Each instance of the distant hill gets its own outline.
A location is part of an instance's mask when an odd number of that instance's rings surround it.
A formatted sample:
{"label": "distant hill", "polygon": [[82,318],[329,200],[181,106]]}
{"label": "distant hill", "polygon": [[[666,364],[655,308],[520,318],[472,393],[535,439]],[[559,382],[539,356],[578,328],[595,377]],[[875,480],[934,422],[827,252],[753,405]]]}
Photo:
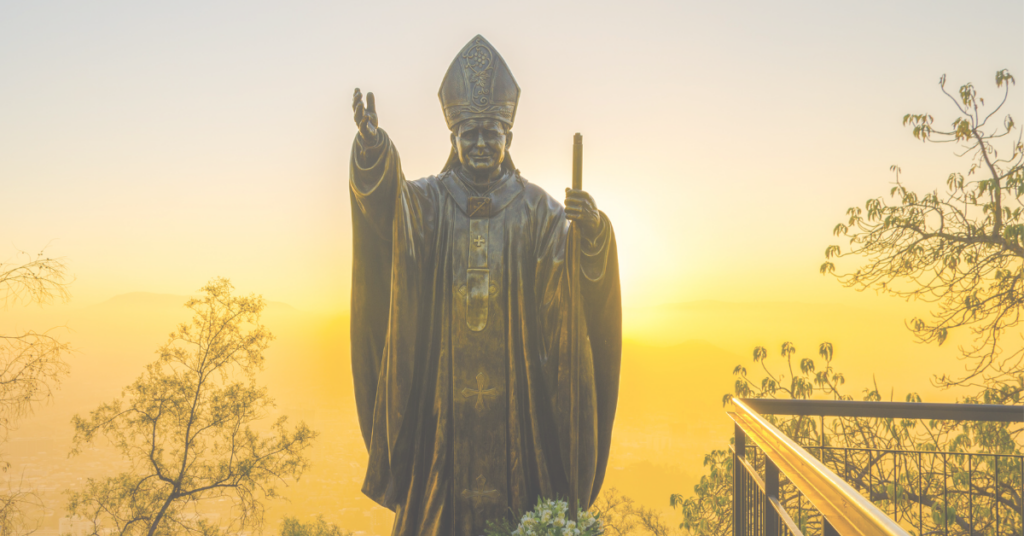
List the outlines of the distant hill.
{"label": "distant hill", "polygon": [[731,389],[732,381],[730,371],[741,358],[707,341],[697,339],[670,346],[657,346],[631,340],[624,341],[619,402],[613,437],[611,456],[605,486],[617,488],[620,492],[650,506],[665,510],[669,494],[690,490],[699,478],[703,454],[714,444],[726,445],[732,425],[721,406],[721,395]]}
{"label": "distant hill", "polygon": [[[182,308],[184,303],[188,300],[188,296],[142,292],[132,292],[115,296],[103,302],[92,306],[86,309],[99,309],[111,307],[126,308],[133,308],[138,310],[171,309]],[[267,302],[267,309],[297,311],[293,306],[283,302]]]}
{"label": "distant hill", "polygon": [[[847,373],[848,391],[858,397],[876,374],[880,386],[900,392],[928,389],[928,376],[919,371],[954,370],[953,351],[915,344],[903,324],[907,308],[864,309],[847,305],[786,302],[752,302],[698,301],[624,310],[624,339],[618,409],[605,485],[648,505],[668,511],[668,494],[689,492],[700,477],[704,453],[727,446],[733,427],[721,404],[722,395],[733,391],[733,368],[741,363],[759,377],[750,355],[755,345],[767,346],[770,366],[778,362],[779,345],[785,341],[795,342],[799,356],[817,357],[817,345],[825,340],[835,344],[835,367]],[[349,527],[366,527],[372,511],[374,525],[386,526],[391,517],[360,494],[366,454],[355,413],[349,347],[349,315],[304,312],[282,302],[271,302],[263,314],[263,322],[276,337],[268,350],[265,369],[259,378],[279,404],[272,417],[283,415],[306,421],[323,433],[313,454],[313,470],[285,492],[293,501],[272,506],[267,516],[274,524],[282,513],[305,516],[330,511],[343,512],[341,520]],[[66,459],[71,434],[70,417],[113,399],[140,374],[176,325],[192,317],[184,305],[186,296],[133,291],[88,307],[53,314],[47,309],[34,311],[31,318],[0,314],[0,334],[14,325],[68,325],[67,340],[75,346],[71,373],[50,405],[43,406],[11,436],[13,446],[31,456],[44,449],[50,454],[33,462],[76,478],[94,476],[103,472]]]}
{"label": "distant hill", "polygon": [[916,315],[927,315],[926,304],[905,302],[896,299],[878,300],[878,305],[872,308],[830,303],[698,301],[624,310],[626,336],[652,345],[671,346],[695,339],[705,340],[742,358],[738,363],[750,364],[752,351],[757,346],[765,346],[770,358],[778,356],[781,343],[789,341],[794,343],[801,357],[817,357],[818,345],[823,342],[833,343],[835,350],[836,366],[845,373],[850,394],[857,395],[876,378],[882,386],[893,386],[896,391],[933,392],[933,396],[948,397],[953,395],[934,392],[929,380],[930,375],[942,371],[954,372],[962,370],[963,364],[958,362],[956,345],[960,340],[952,340],[942,347],[919,344],[906,327],[905,322]]}

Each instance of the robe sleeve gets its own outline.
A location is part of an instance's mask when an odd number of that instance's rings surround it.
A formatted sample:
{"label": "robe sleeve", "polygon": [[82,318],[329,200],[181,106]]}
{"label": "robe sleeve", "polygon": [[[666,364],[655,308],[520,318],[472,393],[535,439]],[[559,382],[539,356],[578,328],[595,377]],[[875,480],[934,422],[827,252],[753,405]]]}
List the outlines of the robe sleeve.
{"label": "robe sleeve", "polygon": [[[621,298],[615,237],[610,220],[602,213],[602,225],[598,235],[581,241],[580,256],[580,301],[588,343],[581,356],[580,477],[580,500],[593,502],[600,490],[608,460],[612,427],[617,403],[621,357]],[[539,304],[545,361],[552,405],[558,422],[559,448],[562,460],[568,459],[569,401],[569,330],[572,320],[569,316],[569,283],[565,257],[568,238],[568,227],[563,208],[550,197],[537,220],[541,223],[535,279],[535,301]],[[568,475],[568,465],[563,466]]]}
{"label": "robe sleeve", "polygon": [[581,240],[580,268],[583,274],[580,285],[592,358],[597,410],[597,455],[596,472],[590,500],[592,504],[601,489],[610,451],[612,427],[617,404],[621,358],[622,335],[621,295],[617,255],[617,247],[613,229],[609,218],[601,212],[602,224],[600,233],[591,240]]}
{"label": "robe sleeve", "polygon": [[[422,243],[424,223],[424,207],[431,205],[429,189],[418,181],[411,183],[405,180],[398,152],[386,132],[378,128],[377,144],[365,145],[358,134],[353,143],[350,164],[350,193],[353,228],[353,273],[351,301],[351,358],[356,402],[361,431],[368,450],[370,446],[378,384],[381,377],[382,359],[386,347],[391,304],[392,268],[396,247],[400,248],[397,254],[409,257],[413,242]],[[405,231],[396,236],[394,227],[397,218]],[[412,266],[410,276],[416,276],[417,270]],[[413,265],[420,255],[412,254]]]}

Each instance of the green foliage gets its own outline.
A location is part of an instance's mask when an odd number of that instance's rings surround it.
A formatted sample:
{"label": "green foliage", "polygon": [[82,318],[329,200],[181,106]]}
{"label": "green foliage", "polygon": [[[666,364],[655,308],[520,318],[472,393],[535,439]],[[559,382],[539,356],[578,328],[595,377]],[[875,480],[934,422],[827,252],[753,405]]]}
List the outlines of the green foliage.
{"label": "green foliage", "polygon": [[[900,511],[900,518],[916,518],[918,511],[926,514],[925,533],[948,525],[958,531],[969,530],[969,496],[997,498],[1002,527],[1021,526],[1022,499],[1020,495],[1022,472],[1020,458],[968,457],[968,453],[1004,454],[1024,456],[1024,449],[1016,439],[1021,430],[1007,423],[990,423],[874,418],[828,418],[764,415],[768,421],[799,443],[885,512]],[[763,377],[751,377],[745,366],[734,367],[735,393],[723,396],[723,405],[729,404],[733,396],[750,398],[815,399],[854,400],[844,389],[845,377],[833,366],[833,345],[824,342],[818,349],[818,358],[797,358],[794,344],[783,343],[779,359],[769,358],[766,348],[756,347],[752,359],[760,366]],[[683,520],[679,527],[697,535],[706,536],[731,533],[733,458],[730,450],[715,450],[704,457],[705,473],[691,496],[671,495],[671,505],[681,511]],[[974,528],[982,535],[994,529],[995,513],[992,500],[973,503]],[[783,482],[782,501],[790,513],[797,512],[795,487]],[[991,403],[992,399],[1003,400],[1008,394],[990,395],[991,389],[985,389],[980,397],[965,397],[964,403]],[[862,390],[861,400],[878,402],[884,398],[877,384]],[[819,531],[820,518],[793,515],[798,524]],[[894,468],[895,458],[879,456],[878,452],[915,451],[901,460],[898,472]],[[909,392],[903,399],[908,402],[921,402],[921,396]],[[764,457],[746,459],[761,471]],[[855,449],[846,452],[829,448],[844,447]]]}
{"label": "green foliage", "polygon": [[715,450],[705,456],[704,465],[710,473],[701,477],[700,482],[694,487],[695,497],[685,498],[679,494],[671,494],[670,503],[673,508],[681,508],[683,520],[679,527],[698,535],[719,535],[732,533],[732,492],[733,458],[729,450]]}
{"label": "green foliage", "polygon": [[[843,285],[860,290],[873,289],[910,300],[924,300],[935,304],[929,319],[913,319],[907,324],[920,341],[944,344],[952,331],[968,331],[973,341],[959,350],[968,365],[965,377],[936,376],[938,386],[984,385],[979,395],[995,403],[1018,403],[1024,384],[1024,347],[1019,336],[1024,300],[1024,142],[1009,113],[999,121],[997,115],[1007,100],[1014,77],[1004,69],[995,75],[996,86],[1003,89],[1002,99],[990,110],[985,109],[985,101],[970,82],[961,86],[955,95],[947,91],[945,75],[940,80],[940,89],[953,103],[957,112],[948,129],[937,125],[931,113],[906,114],[902,123],[912,128],[913,137],[923,142],[952,143],[969,165],[967,172],[949,172],[943,192],[914,193],[902,184],[900,167],[891,166],[896,178],[888,199],[880,197],[867,200],[863,207],[850,207],[847,220],[836,226],[833,233],[850,241],[844,254],[836,244],[826,248],[821,274],[834,274]],[[837,274],[836,260],[845,258],[857,262],[855,269]]]}
{"label": "green foliage", "polygon": [[569,519],[568,505],[565,501],[549,499],[538,497],[538,501],[533,510],[523,515],[518,526],[513,529],[510,522],[506,519],[489,522],[486,532],[486,536],[596,536],[602,533],[602,523],[599,515],[580,509],[577,514],[578,523]]}
{"label": "green foliage", "polygon": [[352,536],[353,532],[344,530],[332,523],[327,523],[322,514],[317,516],[315,521],[307,523],[301,523],[297,518],[289,516],[284,518],[281,531],[280,536]]}
{"label": "green foliage", "polygon": [[113,526],[120,534],[216,534],[220,530],[204,521],[197,508],[213,499],[228,498],[233,506],[229,531],[261,528],[264,509],[261,499],[278,497],[277,486],[300,476],[309,464],[304,454],[317,435],[302,422],[290,429],[284,416],[272,424],[268,432],[260,433],[253,428],[275,405],[265,389],[256,385],[255,374],[263,367],[263,353],[273,336],[258,322],[265,303],[260,296],[232,297],[230,282],[216,278],[202,289],[203,295],[184,304],[195,313],[191,322],[180,325],[158,352],[159,356],[134,383],[124,389],[122,397],[98,407],[86,417],[74,416],[73,456],[102,435],[130,462],[131,470],[114,476],[88,480],[83,490],[68,493],[67,511],[90,520],[96,529]]}
{"label": "green foliage", "polygon": [[[0,443],[6,442],[10,429],[22,418],[32,413],[37,404],[50,399],[69,369],[63,357],[71,352],[70,345],[60,341],[53,328],[42,331],[32,330],[10,334],[0,334]],[[34,256],[22,252],[13,262],[0,262],[0,309],[19,303],[43,305],[51,303],[55,300],[65,301],[70,297],[67,287],[71,279],[62,260],[51,258],[41,252]],[[35,508],[43,508],[43,503],[37,494],[22,487],[22,480],[7,474],[6,490],[0,490],[0,536],[32,533],[26,512]],[[0,471],[6,472],[10,466],[8,462],[0,460]]]}
{"label": "green foliage", "polygon": [[642,535],[661,536],[667,536],[672,533],[671,527],[662,519],[661,513],[653,508],[645,507],[638,504],[631,498],[620,494],[615,487],[603,489],[591,509],[599,513],[605,536],[638,536]]}
{"label": "green foliage", "polygon": [[[63,357],[71,351],[69,344],[60,341],[52,329],[40,332],[30,331],[13,334],[0,334],[0,441],[5,441],[12,426],[20,419],[31,413],[35,405],[51,398],[54,390],[58,388],[61,380],[70,370]],[[13,262],[0,262],[0,309],[19,303],[44,305],[56,301],[66,301],[70,296],[67,287],[71,279],[63,260],[51,258],[41,252],[34,256],[22,252]],[[10,465],[0,461],[0,468],[6,470]]]}

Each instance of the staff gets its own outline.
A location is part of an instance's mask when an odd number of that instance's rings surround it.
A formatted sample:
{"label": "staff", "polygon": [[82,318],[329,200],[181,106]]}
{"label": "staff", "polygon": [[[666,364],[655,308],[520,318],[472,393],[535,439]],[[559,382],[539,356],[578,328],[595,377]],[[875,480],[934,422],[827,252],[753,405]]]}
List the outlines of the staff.
{"label": "staff", "polygon": [[[567,255],[567,266],[569,281],[569,311],[570,407],[570,476],[569,508],[571,520],[578,521],[579,497],[579,423],[580,419],[579,396],[581,345],[579,340],[582,330],[579,324],[582,314],[579,280],[580,271],[579,264],[579,229],[576,222],[570,222],[569,239]],[[578,133],[574,134],[573,152],[572,188],[577,191],[582,190],[582,135]]]}

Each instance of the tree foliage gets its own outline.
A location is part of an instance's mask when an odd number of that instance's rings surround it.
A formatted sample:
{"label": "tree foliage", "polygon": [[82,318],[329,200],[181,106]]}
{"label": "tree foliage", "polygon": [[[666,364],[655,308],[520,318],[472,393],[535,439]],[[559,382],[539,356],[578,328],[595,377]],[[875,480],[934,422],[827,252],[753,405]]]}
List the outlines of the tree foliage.
{"label": "tree foliage", "polygon": [[158,351],[159,356],[134,383],[124,389],[121,397],[98,407],[86,417],[74,416],[73,456],[102,435],[131,463],[131,470],[115,476],[88,480],[83,490],[69,493],[68,511],[91,521],[95,531],[111,525],[121,534],[215,534],[219,529],[206,522],[199,507],[212,499],[229,498],[234,508],[228,530],[258,529],[262,526],[264,509],[261,499],[278,497],[277,486],[299,478],[309,464],[305,452],[317,435],[302,422],[291,429],[283,416],[262,433],[253,427],[275,406],[266,389],[256,385],[255,373],[263,368],[265,350],[273,337],[259,322],[265,303],[260,296],[234,297],[229,281],[216,278],[202,289],[203,295],[184,304],[195,313],[190,323],[182,323]]}
{"label": "tree foliage", "polygon": [[[907,299],[922,300],[935,303],[930,319],[914,318],[908,326],[921,341],[943,344],[954,330],[968,330],[973,342],[960,348],[967,365],[965,376],[938,375],[935,379],[940,386],[968,385],[980,388],[977,399],[990,403],[1015,403],[1024,389],[1024,344],[1020,330],[1024,291],[1024,152],[1020,130],[1009,114],[999,115],[1016,80],[1006,69],[995,74],[996,87],[1004,90],[1000,100],[988,108],[971,83],[963,84],[955,95],[947,89],[945,75],[940,80],[940,89],[955,105],[956,115],[948,127],[941,127],[930,113],[906,114],[902,123],[912,129],[913,136],[922,142],[951,144],[968,165],[966,171],[949,172],[943,191],[913,192],[902,183],[900,167],[892,166],[896,180],[887,197],[877,197],[847,211],[847,220],[835,226],[834,235],[849,239],[849,247],[845,252],[837,245],[827,247],[821,272],[835,274],[843,285],[860,290],[873,289]],[[837,273],[834,258],[856,258],[857,268],[851,272]]]}
{"label": "tree foliage", "polygon": [[[71,352],[69,344],[61,341],[55,333],[57,327],[41,331],[30,330],[11,334],[0,334],[0,442],[6,441],[10,432],[20,419],[32,413],[35,406],[50,399],[69,369],[64,357]],[[34,256],[22,253],[12,261],[0,263],[0,308],[19,304],[45,305],[69,299],[68,286],[71,280],[63,259],[47,257],[43,251]],[[25,511],[43,507],[39,496],[23,488],[22,479],[7,475],[6,489],[0,491],[0,535],[27,534],[33,532]],[[5,472],[10,468],[9,462],[0,460],[0,468]]]}
{"label": "tree foliage", "polygon": [[323,515],[319,515],[314,521],[307,523],[300,522],[297,518],[289,516],[285,517],[283,521],[280,536],[352,536],[353,532],[344,530],[335,524],[329,523],[324,519]]}
{"label": "tree foliage", "polygon": [[671,526],[663,520],[662,516],[656,509],[639,505],[630,497],[620,494],[617,488],[612,487],[602,491],[591,508],[599,513],[604,526],[604,536],[638,536],[642,535],[661,536],[668,536],[673,533]]}
{"label": "tree foliage", "polygon": [[[899,518],[912,519],[917,535],[948,526],[956,533],[970,530],[970,517],[978,534],[993,532],[998,508],[1001,528],[1021,526],[1022,499],[1019,492],[1022,485],[1020,426],[1007,423],[990,423],[874,418],[828,418],[764,415],[767,420],[798,442],[886,513],[900,511]],[[732,397],[853,400],[845,385],[844,375],[834,367],[832,344],[820,344],[817,358],[797,358],[795,346],[788,341],[781,346],[780,359],[770,358],[766,348],[756,347],[752,355],[757,376],[742,365],[735,366],[735,392],[722,398],[727,406]],[[715,450],[704,457],[707,473],[695,487],[693,496],[671,495],[671,504],[680,509],[683,519],[680,527],[700,536],[731,533],[733,464],[731,450]],[[820,517],[795,513],[808,511],[799,507],[795,488],[784,482],[782,488],[782,502],[797,523],[815,533],[820,529]],[[861,390],[861,400],[880,401],[885,396],[876,384]],[[763,456],[748,458],[758,470],[763,470]],[[908,392],[903,399],[908,402],[921,402],[921,396]],[[914,453],[897,457],[877,454],[894,451]],[[977,453],[1019,456],[997,459]],[[915,525],[918,515],[924,513],[924,528]]]}
{"label": "tree foliage", "polygon": [[7,489],[0,492],[0,535],[11,535],[26,536],[37,531],[41,523],[40,519],[31,519],[28,512],[46,507],[37,493],[24,485],[24,473],[20,478],[16,481],[11,477],[7,482]]}
{"label": "tree foliage", "polygon": [[[70,352],[69,344],[60,341],[52,328],[41,332],[32,330],[11,334],[0,334],[0,441],[5,440],[12,426],[21,418],[31,413],[36,404],[50,399],[69,369],[63,357]],[[68,301],[70,277],[64,260],[49,257],[41,252],[34,256],[22,254],[13,261],[0,264],[0,305],[5,308],[19,303],[45,305],[58,301]],[[9,466],[3,462],[4,471]]]}
{"label": "tree foliage", "polygon": [[705,455],[703,464],[708,470],[708,474],[702,476],[699,483],[694,487],[695,496],[687,498],[679,494],[671,494],[670,499],[671,507],[681,509],[683,520],[679,527],[697,535],[723,535],[732,534],[732,504],[733,458],[729,450],[715,450]]}
{"label": "tree foliage", "polygon": [[[1019,404],[1024,390],[1024,346],[1020,337],[1021,314],[1024,301],[1024,145],[1011,115],[997,116],[1007,101],[1014,77],[1004,69],[995,74],[996,87],[1004,89],[1001,98],[989,109],[972,84],[962,85],[955,95],[947,91],[945,75],[940,80],[940,89],[954,103],[957,114],[945,129],[929,113],[907,114],[902,120],[918,141],[953,144],[969,169],[948,174],[944,189],[920,194],[903,185],[899,166],[891,167],[897,178],[887,197],[877,197],[847,211],[848,219],[835,227],[834,234],[850,241],[846,252],[837,244],[827,247],[821,273],[835,275],[843,285],[860,290],[872,289],[895,296],[934,303],[930,319],[912,319],[908,326],[921,341],[943,344],[954,330],[968,331],[972,342],[959,348],[967,366],[965,376],[936,375],[936,383],[943,387],[962,386],[969,390],[962,403]],[[997,518],[1001,528],[1022,526],[1022,428],[1015,424],[867,418],[829,418],[764,416],[887,513],[910,520],[915,534],[951,529],[955,532],[993,534]],[[761,367],[755,379],[742,364],[733,369],[736,381],[732,397],[852,400],[843,375],[832,366],[832,346],[826,343],[819,348],[819,359],[796,359],[792,343],[782,345],[780,366],[768,366],[765,348],[754,349],[753,362]],[[732,496],[732,456],[729,450],[715,450],[704,459],[708,471],[690,497],[672,495],[672,504],[682,510],[684,527],[696,534],[719,534],[731,531],[732,502],[719,499]],[[804,516],[793,487],[783,484],[782,501],[802,529],[820,523],[820,517]],[[882,400],[877,384],[862,391],[862,400]],[[844,257],[857,265],[852,271],[838,272],[835,262]],[[763,458],[747,456],[756,468],[763,466]],[[920,396],[908,392],[906,401],[919,402]]]}

